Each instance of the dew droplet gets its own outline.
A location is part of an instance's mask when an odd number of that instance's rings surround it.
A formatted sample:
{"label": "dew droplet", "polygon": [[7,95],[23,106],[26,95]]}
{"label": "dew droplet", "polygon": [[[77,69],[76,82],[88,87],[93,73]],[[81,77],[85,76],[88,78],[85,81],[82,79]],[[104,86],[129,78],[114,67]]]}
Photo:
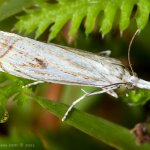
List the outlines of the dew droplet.
{"label": "dew droplet", "polygon": [[128,95],[130,94],[126,93],[126,97],[130,96]]}
{"label": "dew droplet", "polygon": [[9,114],[7,110],[5,110],[5,111],[2,118],[1,117],[0,123],[4,123],[7,122],[8,118],[9,118]]}

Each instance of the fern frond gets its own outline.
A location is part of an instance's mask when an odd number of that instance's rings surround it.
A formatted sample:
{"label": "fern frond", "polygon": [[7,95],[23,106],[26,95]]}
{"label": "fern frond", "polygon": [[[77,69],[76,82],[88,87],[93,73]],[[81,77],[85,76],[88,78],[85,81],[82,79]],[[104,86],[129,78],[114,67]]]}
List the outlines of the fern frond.
{"label": "fern frond", "polygon": [[[47,3],[41,0],[37,0],[36,3],[36,9],[28,10],[28,14],[25,16],[21,16],[19,21],[14,27],[21,32],[25,32],[27,34],[35,31],[35,37],[38,38],[51,24],[51,32],[49,36],[48,41],[54,39],[66,23],[71,20],[69,35],[73,37],[78,30],[80,25],[84,18],[86,18],[85,27],[85,32],[87,35],[93,31],[95,25],[97,25],[103,36],[110,32],[113,27],[114,23],[118,25],[121,33],[129,26],[131,19],[135,19],[137,24],[137,29],[143,29],[148,21],[150,10],[150,0],[90,0],[77,0],[73,1],[67,0],[58,0],[58,3]],[[133,9],[136,5],[138,9]],[[132,18],[132,14],[135,14]]]}

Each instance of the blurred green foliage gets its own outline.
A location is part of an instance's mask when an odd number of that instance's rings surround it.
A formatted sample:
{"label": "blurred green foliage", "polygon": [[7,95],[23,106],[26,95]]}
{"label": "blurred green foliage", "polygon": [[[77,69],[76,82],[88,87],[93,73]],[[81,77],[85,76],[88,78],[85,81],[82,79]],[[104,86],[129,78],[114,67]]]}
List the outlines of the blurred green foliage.
{"label": "blurred green foliage", "polygon": [[[36,95],[43,95],[48,86],[47,84],[35,86],[28,88],[21,87],[33,81],[23,79],[12,76],[5,73],[0,73],[0,122],[8,121],[4,124],[0,124],[0,149],[17,149],[21,147],[23,149],[51,149],[56,150],[83,149],[96,150],[101,149],[105,150],[122,149],[128,150],[139,149],[139,150],[150,149],[150,145],[148,144],[137,146],[133,136],[127,128],[132,128],[138,122],[143,121],[147,116],[147,108],[149,111],[149,101],[150,95],[148,90],[135,89],[131,90],[124,90],[120,92],[120,99],[116,101],[108,96],[104,95],[89,97],[76,107],[82,110],[86,110],[95,115],[104,117],[110,121],[81,112],[74,109],[68,118],[66,123],[98,139],[95,139],[67,126],[61,124],[56,118],[54,119],[50,114],[45,116],[43,113],[50,112],[60,118],[62,117],[67,108],[65,105],[37,97]],[[149,61],[150,54],[149,35],[150,31],[148,21],[150,9],[150,4],[149,0],[90,0],[74,0],[76,1],[64,0],[53,1],[43,0],[0,0],[0,29],[6,31],[11,32],[12,29],[28,35],[28,36],[38,38],[42,41],[55,39],[54,42],[60,44],[66,44],[65,39],[69,41],[60,31],[67,26],[66,22],[71,21],[67,33],[69,37],[73,37],[77,34],[72,45],[73,46],[97,53],[100,50],[111,49],[113,57],[121,58],[127,65],[127,46],[134,32],[138,28],[144,30],[133,45],[132,56],[133,64],[137,73],[144,78],[150,81],[148,69],[150,64]],[[82,94],[79,87],[65,86],[60,99],[64,103],[69,104]],[[83,87],[88,91],[92,91],[96,88],[88,87]],[[106,36],[104,40],[100,37],[99,31],[101,31],[102,37]],[[40,104],[46,111],[42,110],[36,103]],[[123,36],[122,40],[119,36],[120,32]],[[106,145],[102,144],[99,140],[104,142]],[[51,33],[47,32],[50,27]],[[6,116],[10,116],[8,120]],[[45,119],[42,115],[46,117]]]}
{"label": "blurred green foliage", "polygon": [[141,89],[135,89],[131,90],[126,90],[120,94],[120,95],[125,102],[131,105],[143,105],[148,101],[150,100],[150,92],[149,90]]}

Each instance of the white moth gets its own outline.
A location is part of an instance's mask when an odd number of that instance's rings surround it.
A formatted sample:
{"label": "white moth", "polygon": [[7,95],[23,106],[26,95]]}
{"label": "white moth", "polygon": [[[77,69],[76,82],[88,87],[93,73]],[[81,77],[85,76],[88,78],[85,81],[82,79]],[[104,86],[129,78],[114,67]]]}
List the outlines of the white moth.
{"label": "white moth", "polygon": [[133,75],[125,68],[121,62],[113,58],[106,57],[100,56],[95,54],[57,45],[53,44],[48,44],[37,41],[11,33],[5,32],[0,31],[0,71],[5,72],[20,77],[37,81],[38,82],[48,82],[64,84],[70,85],[91,86],[98,87],[103,90],[91,93],[84,91],[84,95],[78,99],[70,106],[62,119],[63,122],[71,110],[75,105],[85,97],[106,92],[116,97],[118,95],[113,91],[120,86],[124,86],[128,88],[135,87],[146,89],[150,89],[150,82],[148,82],[138,78],[133,74]]}

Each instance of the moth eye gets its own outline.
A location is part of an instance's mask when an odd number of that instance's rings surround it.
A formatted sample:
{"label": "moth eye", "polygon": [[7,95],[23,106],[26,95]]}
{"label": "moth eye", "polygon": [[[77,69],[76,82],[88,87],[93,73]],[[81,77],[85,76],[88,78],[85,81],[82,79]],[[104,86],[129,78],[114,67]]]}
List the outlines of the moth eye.
{"label": "moth eye", "polygon": [[126,88],[129,89],[133,89],[135,86],[132,82],[128,82],[126,85]]}
{"label": "moth eye", "polygon": [[138,77],[137,73],[135,72],[134,71],[134,76],[137,77]]}

